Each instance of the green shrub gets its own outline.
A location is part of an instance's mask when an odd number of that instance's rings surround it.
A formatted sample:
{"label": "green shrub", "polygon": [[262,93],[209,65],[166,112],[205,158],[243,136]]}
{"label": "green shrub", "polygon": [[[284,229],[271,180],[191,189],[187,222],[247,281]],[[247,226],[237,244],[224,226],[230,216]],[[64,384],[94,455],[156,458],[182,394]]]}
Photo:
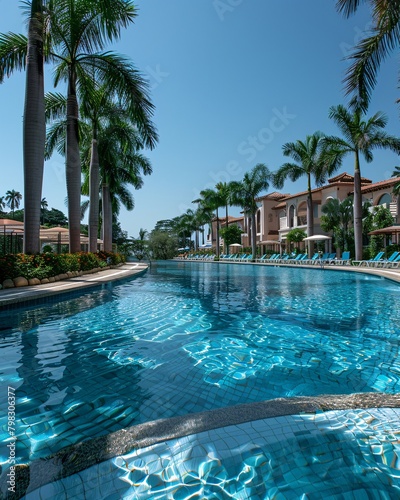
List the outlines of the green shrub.
{"label": "green shrub", "polygon": [[107,267],[107,259],[111,260],[111,264],[116,265],[125,262],[125,257],[121,254],[117,254],[109,252],[103,252],[91,253],[81,252],[73,254],[69,253],[57,254],[50,252],[34,255],[20,254],[10,254],[0,257],[0,284],[6,279],[12,279],[21,276],[27,279],[36,278],[42,279],[66,273],[69,271],[89,271],[95,268],[103,267]]}

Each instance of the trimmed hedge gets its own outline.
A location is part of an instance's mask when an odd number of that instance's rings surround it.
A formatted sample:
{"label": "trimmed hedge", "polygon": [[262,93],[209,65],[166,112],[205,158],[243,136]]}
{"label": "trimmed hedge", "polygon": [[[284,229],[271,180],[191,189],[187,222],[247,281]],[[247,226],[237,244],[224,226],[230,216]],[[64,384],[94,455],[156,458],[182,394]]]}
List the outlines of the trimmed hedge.
{"label": "trimmed hedge", "polygon": [[116,265],[125,262],[125,256],[109,252],[104,252],[90,253],[86,252],[57,254],[49,252],[40,254],[33,255],[21,254],[9,254],[0,257],[0,284],[6,279],[13,279],[17,277],[23,277],[27,279],[35,278],[42,279],[47,278],[71,271],[88,271],[95,268],[104,267],[108,265]]}

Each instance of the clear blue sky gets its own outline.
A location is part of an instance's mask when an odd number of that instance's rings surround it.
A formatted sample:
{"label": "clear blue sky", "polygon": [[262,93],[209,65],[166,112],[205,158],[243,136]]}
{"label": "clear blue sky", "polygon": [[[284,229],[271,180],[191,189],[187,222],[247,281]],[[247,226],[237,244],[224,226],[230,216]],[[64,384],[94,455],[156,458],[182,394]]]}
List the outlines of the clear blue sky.
{"label": "clear blue sky", "polygon": [[[329,106],[346,103],[342,81],[349,63],[343,59],[368,25],[370,18],[367,6],[347,21],[335,11],[335,0],[171,0],[137,0],[139,14],[135,22],[110,49],[129,56],[150,82],[152,99],[156,107],[154,118],[160,137],[157,149],[146,153],[153,165],[153,174],[145,179],[144,187],[134,193],[136,207],[133,212],[121,211],[120,220],[122,227],[130,236],[137,237],[140,227],[151,230],[157,220],[174,217],[195,206],[192,202],[202,189],[215,186],[216,182],[238,180],[257,163],[264,163],[273,171],[286,160],[281,153],[284,142],[300,140],[317,130],[330,134],[339,134],[337,128],[328,118]],[[0,87],[1,130],[0,139],[1,196],[9,189],[19,190],[23,195],[22,129],[25,77],[23,73],[16,73]],[[383,110],[389,117],[387,132],[399,135],[399,109],[395,102],[398,97],[398,62],[394,53],[383,65],[378,76],[378,85],[374,92],[369,114]],[[66,197],[64,161],[61,157],[53,157],[45,166],[43,194],[50,206],[68,213],[63,201]],[[391,152],[376,152],[373,164],[362,163],[362,175],[376,181],[391,177],[394,166],[399,164],[398,157]],[[26,32],[23,16],[18,1],[7,2],[7,10],[0,19],[0,32]],[[293,193],[303,190],[306,184],[303,179],[295,184],[288,181],[282,191]],[[353,172],[352,158],[348,157],[341,171]],[[46,90],[53,90],[50,68],[47,73]],[[232,209],[232,214],[237,215],[239,209]]]}

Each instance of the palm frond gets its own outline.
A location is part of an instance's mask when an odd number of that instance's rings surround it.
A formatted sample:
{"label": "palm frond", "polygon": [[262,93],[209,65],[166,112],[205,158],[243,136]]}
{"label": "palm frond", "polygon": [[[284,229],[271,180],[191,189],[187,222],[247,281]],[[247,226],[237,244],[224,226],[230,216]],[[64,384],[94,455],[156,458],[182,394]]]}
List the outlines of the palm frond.
{"label": "palm frond", "polygon": [[26,36],[9,32],[6,34],[0,34],[0,83],[3,83],[5,77],[9,77],[15,70],[21,70],[26,68],[27,45],[28,41]]}

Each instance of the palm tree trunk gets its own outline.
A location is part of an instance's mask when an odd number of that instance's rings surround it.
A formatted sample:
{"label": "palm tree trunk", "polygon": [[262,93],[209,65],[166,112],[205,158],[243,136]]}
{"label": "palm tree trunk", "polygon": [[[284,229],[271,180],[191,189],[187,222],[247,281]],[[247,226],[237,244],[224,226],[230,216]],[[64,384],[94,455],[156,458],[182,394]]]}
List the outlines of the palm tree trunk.
{"label": "palm tree trunk", "polygon": [[89,198],[90,202],[89,211],[89,251],[95,253],[97,250],[97,244],[99,220],[99,169],[98,146],[97,139],[92,140],[91,160],[89,178]]}
{"label": "palm tree trunk", "polygon": [[67,109],[67,124],[66,147],[66,179],[68,202],[68,215],[69,231],[70,253],[80,252],[80,227],[81,211],[80,204],[81,182],[81,168],[79,150],[78,119],[78,104],[76,96],[75,80],[72,74],[69,80],[68,88]]}
{"label": "palm tree trunk", "polygon": [[[314,235],[314,223],[313,202],[312,197],[311,180],[311,176],[312,175],[308,174],[308,186],[307,209],[307,237]],[[308,241],[308,251],[310,257],[314,250],[314,245],[312,241]]]}
{"label": "palm tree trunk", "polygon": [[354,229],[355,251],[355,260],[362,260],[363,254],[363,246],[362,223],[362,205],[361,182],[361,177],[359,159],[359,153],[357,149],[355,152],[355,159],[354,182],[354,205],[353,209],[354,217]]}
{"label": "palm tree trunk", "polygon": [[256,257],[256,231],[257,233],[256,226],[256,212],[255,212],[251,214],[251,239],[252,253],[253,261]]}
{"label": "palm tree trunk", "polygon": [[216,208],[216,247],[216,258],[219,259],[220,255],[219,236],[219,223],[218,208]]}
{"label": "palm tree trunk", "polygon": [[[225,227],[228,228],[228,205],[226,205],[226,222]],[[225,241],[224,240],[225,245],[225,249],[224,249],[226,254],[229,254],[229,248]]]}
{"label": "palm tree trunk", "polygon": [[104,251],[111,252],[112,250],[112,208],[110,191],[108,183],[103,183],[102,190],[102,212],[103,210],[102,219],[102,231],[103,247]]}
{"label": "palm tree trunk", "polygon": [[45,136],[46,138],[45,121],[44,86],[43,46],[42,0],[33,0],[31,6],[31,16],[29,21],[28,36],[25,101],[23,125],[23,151],[24,173],[24,253],[30,253],[35,254],[40,252],[40,215],[44,162]]}

